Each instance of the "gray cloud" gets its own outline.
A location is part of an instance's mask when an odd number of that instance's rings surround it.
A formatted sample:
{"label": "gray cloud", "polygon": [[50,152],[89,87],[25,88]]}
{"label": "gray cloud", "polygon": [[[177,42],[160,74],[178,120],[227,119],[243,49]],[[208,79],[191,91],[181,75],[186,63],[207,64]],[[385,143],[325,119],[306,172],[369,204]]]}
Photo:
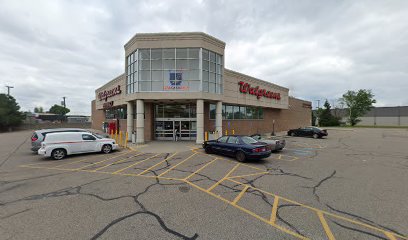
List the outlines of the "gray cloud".
{"label": "gray cloud", "polygon": [[[0,65],[1,83],[15,86],[12,92],[24,110],[31,110],[36,106],[47,108],[61,101],[63,96],[68,97],[67,102],[73,113],[90,114],[90,102],[94,97],[94,90],[124,71],[124,53],[123,46],[136,32],[189,31],[204,31],[226,42],[225,67],[291,88],[291,95],[309,100],[338,99],[345,91],[363,88],[372,89],[380,106],[408,105],[406,94],[408,90],[408,1],[402,1],[186,1],[60,1],[2,1],[0,8]],[[7,91],[2,87],[1,92]]]}

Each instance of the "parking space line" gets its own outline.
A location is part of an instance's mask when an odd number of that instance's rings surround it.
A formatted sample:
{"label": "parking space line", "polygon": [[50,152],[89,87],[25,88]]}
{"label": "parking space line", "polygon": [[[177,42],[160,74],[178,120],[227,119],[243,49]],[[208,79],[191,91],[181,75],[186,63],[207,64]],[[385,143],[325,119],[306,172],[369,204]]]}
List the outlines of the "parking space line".
{"label": "parking space line", "polygon": [[233,201],[231,204],[234,205],[240,200],[247,190],[248,190],[249,186],[245,186],[241,192],[239,194]]}
{"label": "parking space line", "polygon": [[169,172],[178,166],[190,159],[198,153],[194,153],[182,161],[170,168],[164,172],[158,175],[158,177],[160,177]]}
{"label": "parking space line", "polygon": [[[91,166],[101,163],[105,162],[112,159],[113,158],[110,158],[103,160],[93,163],[86,165],[72,170],[79,170],[84,169]],[[139,155],[141,154],[136,154]]]}
{"label": "parking space line", "polygon": [[[88,160],[90,159],[82,159],[84,160],[80,160],[72,162],[61,164],[54,167],[56,168],[60,168],[58,167],[69,165],[71,164],[83,162]],[[105,160],[107,160],[120,156],[127,154],[130,151],[127,151],[123,153],[109,158],[107,159]]]}
{"label": "parking space line", "polygon": [[322,212],[321,211],[317,211],[317,214],[322,225],[327,236],[329,240],[335,240],[335,238],[327,223],[327,222],[324,217]]}
{"label": "parking space line", "polygon": [[156,164],[151,167],[150,167],[142,172],[137,175],[140,176],[146,173],[157,166],[158,166],[169,159],[175,156],[178,152],[175,152],[175,153],[168,157]]}
{"label": "parking space line", "polygon": [[239,163],[235,165],[223,178],[213,185],[206,190],[209,192],[219,185],[222,182],[229,177],[229,175],[233,173],[240,165],[240,163]]}
{"label": "parking space line", "polygon": [[387,237],[391,240],[397,240],[393,234],[389,232],[384,232],[384,233],[386,236]]}
{"label": "parking space line", "polygon": [[267,174],[270,172],[265,171],[263,172],[255,173],[243,175],[228,177],[230,179],[238,178],[242,178],[246,177],[259,175],[263,174]]}
{"label": "parking space line", "polygon": [[157,156],[161,154],[162,153],[158,153],[158,154],[152,156],[141,161],[139,161],[124,168],[118,170],[112,173],[113,174],[117,174],[123,171],[136,165],[146,161]]}
{"label": "parking space line", "polygon": [[238,205],[237,204],[233,205],[232,204],[232,202],[212,192],[210,192],[203,188],[193,183],[186,180],[185,182],[187,183],[191,186],[197,188],[197,189],[207,193],[212,196],[227,203],[246,213],[261,221],[266,223],[284,232],[300,239],[307,239],[307,238],[278,225],[272,224],[266,219],[245,208]]}
{"label": "parking space line", "polygon": [[[112,163],[105,165],[96,169],[89,171],[91,172],[95,172],[110,166],[116,164],[116,163],[120,163],[125,161],[129,159],[122,159],[117,161],[116,161]],[[141,152],[140,153],[132,156],[130,157],[136,157],[145,153]]]}
{"label": "parking space line", "polygon": [[[395,235],[396,236],[400,238],[408,240],[408,238],[398,234],[389,232],[389,231],[380,228],[361,222],[351,219],[338,215],[325,211],[297,202],[280,196],[278,196],[281,199],[288,202],[311,210],[315,212],[319,212],[319,211],[323,214],[327,216],[333,217],[350,223],[365,227],[376,231],[381,232],[385,235],[388,234],[387,236],[392,235],[395,239]],[[274,194],[266,191],[232,179],[226,179],[226,180],[242,185],[246,185],[253,189],[268,195],[275,197],[278,197]]]}
{"label": "parking space line", "polygon": [[271,224],[275,224],[276,219],[277,211],[278,206],[279,198],[278,196],[275,196],[274,199],[272,210],[271,216],[270,220]]}
{"label": "parking space line", "polygon": [[208,166],[217,160],[219,158],[214,158],[213,160],[207,163],[203,166],[191,174],[182,180],[186,180],[190,178],[196,174],[201,171]]}

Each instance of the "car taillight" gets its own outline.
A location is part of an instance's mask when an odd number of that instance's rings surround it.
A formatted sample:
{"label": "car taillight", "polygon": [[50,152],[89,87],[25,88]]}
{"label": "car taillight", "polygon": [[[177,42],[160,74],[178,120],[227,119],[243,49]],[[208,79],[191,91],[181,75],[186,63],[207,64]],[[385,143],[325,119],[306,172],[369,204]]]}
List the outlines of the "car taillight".
{"label": "car taillight", "polygon": [[38,138],[33,136],[32,138],[31,136],[31,141],[33,142],[38,140]]}
{"label": "car taillight", "polygon": [[257,148],[253,149],[253,152],[265,152],[266,150],[266,148],[264,147],[259,147],[261,148]]}

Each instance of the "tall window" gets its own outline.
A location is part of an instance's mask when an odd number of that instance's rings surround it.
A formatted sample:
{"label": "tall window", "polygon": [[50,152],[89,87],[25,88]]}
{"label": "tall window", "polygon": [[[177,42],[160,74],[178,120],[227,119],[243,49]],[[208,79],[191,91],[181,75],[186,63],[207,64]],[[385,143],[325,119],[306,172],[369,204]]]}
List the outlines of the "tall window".
{"label": "tall window", "polygon": [[127,67],[126,72],[126,92],[127,94],[131,93],[136,92],[138,91],[137,84],[137,74],[138,70],[137,61],[138,57],[137,56],[137,51],[135,51],[128,56],[126,62]]}
{"label": "tall window", "polygon": [[127,56],[127,67],[126,71],[127,83],[127,93],[142,92],[154,92],[181,91],[196,92],[201,91],[213,93],[222,93],[223,79],[222,81],[223,71],[222,56],[213,52],[204,49],[196,48],[166,48],[164,49],[139,49]]}
{"label": "tall window", "polygon": [[222,93],[223,87],[223,60],[222,56],[211,51],[204,49],[202,51],[202,69],[203,87],[202,92],[218,93]]}

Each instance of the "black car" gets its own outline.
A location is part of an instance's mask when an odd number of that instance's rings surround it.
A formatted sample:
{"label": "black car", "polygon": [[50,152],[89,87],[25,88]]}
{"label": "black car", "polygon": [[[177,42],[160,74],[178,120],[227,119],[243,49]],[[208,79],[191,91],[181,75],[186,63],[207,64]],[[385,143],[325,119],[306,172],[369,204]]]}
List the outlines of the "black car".
{"label": "black car", "polygon": [[235,157],[238,161],[243,162],[247,159],[259,159],[269,157],[271,154],[271,150],[268,149],[266,143],[260,142],[248,136],[231,135],[229,136],[223,136],[215,140],[205,141],[202,145],[206,152],[207,153],[216,153],[225,155]]}
{"label": "black car", "polygon": [[327,130],[318,128],[316,127],[303,127],[305,128],[292,129],[287,132],[287,135],[290,136],[309,136],[315,138],[321,138],[325,136],[328,136]]}

